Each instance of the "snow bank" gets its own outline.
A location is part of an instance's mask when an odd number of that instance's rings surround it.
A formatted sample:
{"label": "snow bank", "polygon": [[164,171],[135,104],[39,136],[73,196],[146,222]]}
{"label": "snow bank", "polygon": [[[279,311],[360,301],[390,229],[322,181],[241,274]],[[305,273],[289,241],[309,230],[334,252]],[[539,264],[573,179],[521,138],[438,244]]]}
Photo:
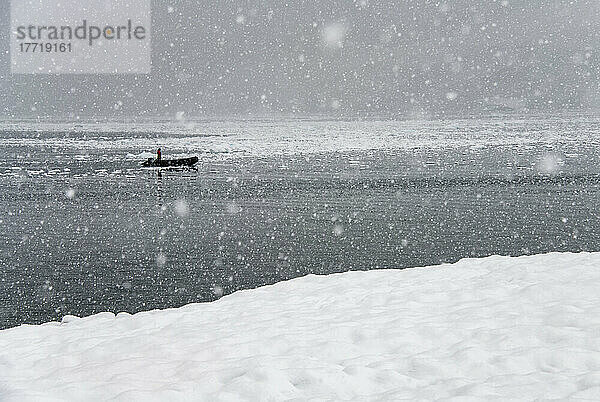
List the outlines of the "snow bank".
{"label": "snow bank", "polygon": [[473,397],[477,399],[600,398],[600,253],[554,254],[517,258],[497,257],[463,260],[456,264],[428,268],[345,273],[327,276],[310,276],[228,296],[216,302],[190,305],[177,309],[141,313],[134,315],[105,313],[83,319],[67,318],[61,323],[21,327],[0,331],[0,400],[67,399],[175,400],[184,399],[204,400],[365,399],[439,399],[455,397]]}

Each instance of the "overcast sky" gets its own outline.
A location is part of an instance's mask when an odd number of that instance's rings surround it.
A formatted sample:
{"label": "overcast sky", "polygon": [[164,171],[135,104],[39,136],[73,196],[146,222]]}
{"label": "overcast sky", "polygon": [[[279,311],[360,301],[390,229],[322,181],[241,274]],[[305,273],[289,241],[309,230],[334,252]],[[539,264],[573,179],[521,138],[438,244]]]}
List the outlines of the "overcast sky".
{"label": "overcast sky", "polygon": [[293,1],[191,1],[155,1],[153,6],[152,73],[148,75],[10,75],[8,47],[9,6],[3,1],[0,6],[1,30],[0,89],[1,115],[18,116],[52,115],[61,116],[173,116],[184,111],[188,117],[252,113],[258,115],[281,114],[307,115],[317,113],[335,116],[462,114],[501,110],[599,109],[600,105],[599,85],[600,1],[524,0],[447,1]]}

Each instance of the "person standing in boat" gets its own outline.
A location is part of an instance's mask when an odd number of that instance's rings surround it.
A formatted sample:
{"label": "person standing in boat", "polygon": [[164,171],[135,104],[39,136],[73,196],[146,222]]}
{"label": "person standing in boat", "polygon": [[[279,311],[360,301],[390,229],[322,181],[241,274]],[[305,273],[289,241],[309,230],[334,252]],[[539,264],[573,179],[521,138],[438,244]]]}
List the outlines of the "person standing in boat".
{"label": "person standing in boat", "polygon": [[162,149],[158,148],[157,153],[157,162],[159,162],[160,164],[161,160],[161,150]]}

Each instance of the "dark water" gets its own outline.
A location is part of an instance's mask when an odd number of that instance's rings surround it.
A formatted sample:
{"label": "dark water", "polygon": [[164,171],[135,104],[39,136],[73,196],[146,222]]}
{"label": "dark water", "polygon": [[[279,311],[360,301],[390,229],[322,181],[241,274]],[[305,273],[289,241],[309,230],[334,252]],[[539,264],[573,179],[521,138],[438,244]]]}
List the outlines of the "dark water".
{"label": "dark water", "polygon": [[[59,319],[65,314],[87,315],[103,311],[136,311],[180,306],[192,302],[214,300],[221,295],[311,273],[322,274],[350,270],[423,266],[494,254],[519,255],[558,251],[600,251],[600,168],[595,129],[597,122],[593,120],[524,122],[523,136],[531,135],[531,127],[549,135],[533,141],[489,145],[484,138],[463,146],[460,140],[452,146],[419,146],[391,149],[366,149],[278,154],[270,157],[269,152],[230,157],[236,148],[224,156],[209,150],[180,147],[177,152],[197,154],[202,158],[197,170],[161,171],[139,169],[130,153],[138,153],[135,138],[168,140],[170,135],[150,132],[74,134],[68,130],[51,132],[3,129],[0,173],[0,328]],[[106,143],[88,145],[87,140],[106,137]],[[469,122],[467,127],[484,127],[490,122]],[[439,123],[423,131],[435,136]],[[75,137],[82,139],[76,144],[69,142]],[[589,135],[579,135],[584,128]]]}

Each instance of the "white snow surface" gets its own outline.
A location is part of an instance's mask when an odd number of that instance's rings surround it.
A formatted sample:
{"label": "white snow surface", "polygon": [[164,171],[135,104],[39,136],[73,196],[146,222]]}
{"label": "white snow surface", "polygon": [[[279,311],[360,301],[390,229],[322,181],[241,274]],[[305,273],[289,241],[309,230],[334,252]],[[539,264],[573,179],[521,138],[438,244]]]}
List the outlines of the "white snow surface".
{"label": "white snow surface", "polygon": [[133,315],[104,313],[84,318],[66,317],[62,322],[0,330],[0,400],[176,400],[375,400],[471,398],[477,400],[600,399],[600,253],[554,254],[513,258],[495,256],[432,267],[401,270],[384,270],[304,277],[249,291],[241,291],[211,303],[193,304],[177,309],[145,312]]}

